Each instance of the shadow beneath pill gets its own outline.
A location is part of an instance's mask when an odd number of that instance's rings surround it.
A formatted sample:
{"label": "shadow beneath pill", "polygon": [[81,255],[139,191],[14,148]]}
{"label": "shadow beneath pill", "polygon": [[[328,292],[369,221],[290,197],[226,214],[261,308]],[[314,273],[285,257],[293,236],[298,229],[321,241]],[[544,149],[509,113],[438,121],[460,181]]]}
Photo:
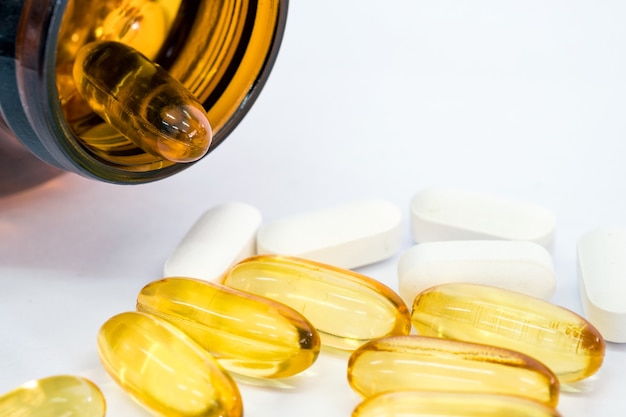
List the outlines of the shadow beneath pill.
{"label": "shadow beneath pill", "polygon": [[231,375],[238,384],[244,384],[250,386],[272,389],[284,390],[287,391],[300,389],[309,384],[314,384],[320,373],[320,366],[317,360],[315,363],[305,370],[293,376],[282,378],[257,378],[234,373],[231,372]]}
{"label": "shadow beneath pill", "polygon": [[624,388],[616,385],[611,381],[620,380],[623,374],[623,364],[614,362],[616,355],[622,355],[626,350],[626,344],[606,342],[606,350],[604,360],[601,366],[596,373],[585,379],[574,383],[564,384],[561,385],[561,392],[566,395],[576,396],[580,396],[588,395],[593,392],[601,392],[605,393],[608,390],[620,390]]}
{"label": "shadow beneath pill", "polygon": [[[342,351],[323,347],[317,360],[308,368],[298,374],[285,378],[257,378],[231,373],[231,375],[237,383],[258,388],[266,388],[271,390],[292,391],[306,391],[313,388],[319,383],[320,379],[332,379],[341,381],[342,384],[346,377],[348,358],[351,352]],[[337,372],[337,369],[345,369],[346,372]]]}
{"label": "shadow beneath pill", "polygon": [[292,390],[298,388],[299,385],[303,378],[307,377],[302,375],[306,373],[306,370],[302,373],[288,378],[256,378],[238,374],[231,373],[231,375],[237,384],[242,384],[250,386],[283,390]]}
{"label": "shadow beneath pill", "polygon": [[585,395],[596,390],[594,382],[597,379],[593,376],[584,380],[571,383],[564,383],[560,385],[561,393],[565,394],[578,395]]}
{"label": "shadow beneath pill", "polygon": [[325,355],[333,357],[339,360],[345,360],[346,364],[353,351],[357,349],[351,350],[346,350],[333,347],[329,346],[323,345],[321,351]]}
{"label": "shadow beneath pill", "polygon": [[615,342],[605,341],[606,345],[606,348],[609,353],[609,355],[613,352],[626,352],[626,343],[619,343]]}

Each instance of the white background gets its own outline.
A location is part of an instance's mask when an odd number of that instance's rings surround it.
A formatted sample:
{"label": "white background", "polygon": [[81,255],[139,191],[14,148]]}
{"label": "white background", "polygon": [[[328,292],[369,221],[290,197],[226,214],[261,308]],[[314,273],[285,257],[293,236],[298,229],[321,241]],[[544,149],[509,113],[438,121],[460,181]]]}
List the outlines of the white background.
{"label": "white background", "polygon": [[[228,140],[204,160],[173,178],[142,186],[115,186],[66,174],[37,189],[0,199],[0,393],[28,380],[65,372],[90,377],[106,392],[110,416],[147,416],[115,386],[100,366],[94,345],[98,327],[111,316],[134,308],[135,297],[143,285],[161,277],[163,263],[197,217],[212,205],[240,200],[258,207],[267,222],[293,214],[371,197],[388,199],[403,209],[405,216],[405,249],[409,247],[408,203],[413,194],[429,186],[451,186],[529,201],[550,208],[557,217],[557,234],[553,252],[558,285],[553,301],[582,314],[577,285],[576,242],[584,232],[602,225],[626,225],[626,117],[626,3],[617,1],[371,1],[292,1],[283,47],[270,80],[253,109]],[[345,382],[345,358],[324,353],[310,370],[273,388],[240,384],[247,417],[281,416],[328,417],[349,416],[358,399]],[[626,347],[609,343],[605,364],[596,376],[562,394],[559,409],[565,417],[587,416],[601,409],[604,416],[623,416],[626,412]],[[395,288],[397,257],[361,270]]]}

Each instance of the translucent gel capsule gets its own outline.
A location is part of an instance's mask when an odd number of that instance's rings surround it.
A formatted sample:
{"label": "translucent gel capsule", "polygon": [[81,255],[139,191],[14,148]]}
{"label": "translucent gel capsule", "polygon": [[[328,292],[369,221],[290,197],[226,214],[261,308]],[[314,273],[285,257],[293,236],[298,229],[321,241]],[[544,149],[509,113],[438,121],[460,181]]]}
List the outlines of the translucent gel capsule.
{"label": "translucent gel capsule", "polygon": [[79,50],[73,69],[73,75],[77,88],[81,95],[95,112],[123,135],[145,151],[175,162],[189,162],[199,159],[207,153],[212,137],[212,131],[204,108],[186,88],[163,69],[135,50],[119,42],[100,41],[89,43]]}
{"label": "translucent gel capsule", "polygon": [[163,13],[165,21],[165,26],[167,31],[169,31],[173,24],[175,20],[181,6],[182,0],[153,0],[159,5]]}
{"label": "translucent gel capsule", "polygon": [[233,267],[225,276],[223,282],[227,286],[273,299],[291,307],[306,317],[320,333],[322,344],[339,349],[352,350],[372,339],[391,335],[408,334],[410,330],[410,320],[408,308],[397,294],[381,283],[358,273],[303,259],[270,255],[264,255],[246,259]]}
{"label": "translucent gel capsule", "polygon": [[353,389],[364,397],[368,397],[388,391],[409,390],[425,390],[476,393],[485,393],[520,396],[552,406],[558,403],[559,384],[558,379],[546,366],[534,359],[521,353],[492,346],[419,336],[397,336],[371,341],[353,352],[348,362],[348,382]]}
{"label": "translucent gel capsule", "polygon": [[222,370],[214,358],[180,330],[164,320],[140,312],[126,312],[113,317],[103,324],[99,332],[97,342],[99,356],[104,368],[115,381],[141,404],[159,415],[171,416],[238,417],[243,415],[242,401],[238,388],[230,376]]}
{"label": "translucent gel capsule", "polygon": [[571,382],[583,379],[595,373],[602,364],[605,351],[605,343],[599,332],[589,323],[577,314],[543,300],[508,290],[489,286],[459,283],[435,286],[418,294],[413,304],[412,323],[419,334],[493,345],[516,350],[536,358],[547,365],[559,378],[561,382]]}
{"label": "translucent gel capsule", "polygon": [[238,291],[221,285],[188,278],[169,278],[151,283],[142,289],[137,300],[137,310],[158,316],[170,322],[189,335],[200,345],[211,353],[225,369],[250,377],[287,377],[298,373],[315,363],[320,349],[320,340],[317,331],[304,317],[291,308],[271,300]]}
{"label": "translucent gel capsule", "polygon": [[0,417],[105,417],[106,403],[102,393],[98,387],[90,381],[80,377],[68,375],[60,375],[27,382],[14,390],[0,396]]}
{"label": "translucent gel capsule", "polygon": [[369,397],[356,407],[351,417],[430,417],[434,416],[445,417],[560,417],[561,415],[553,408],[531,400],[520,397],[504,395],[468,393],[459,393],[432,391],[410,391],[388,392]]}
{"label": "translucent gel capsule", "polygon": [[96,34],[98,39],[121,42],[140,52],[150,59],[154,59],[161,48],[167,33],[165,13],[159,3],[151,0],[126,0],[116,8],[110,11],[104,19]]}
{"label": "translucent gel capsule", "polygon": [[105,2],[89,0],[68,0],[59,31],[56,57],[57,65],[56,69],[57,87],[60,100],[68,120],[73,121],[80,119],[91,110],[84,100],[80,100],[72,74],[73,63],[80,48],[89,42],[97,40],[110,40],[124,43],[152,59],[156,57],[164,42],[175,15],[180,5],[180,1],[170,0],[163,2],[157,2],[150,0],[109,0]]}

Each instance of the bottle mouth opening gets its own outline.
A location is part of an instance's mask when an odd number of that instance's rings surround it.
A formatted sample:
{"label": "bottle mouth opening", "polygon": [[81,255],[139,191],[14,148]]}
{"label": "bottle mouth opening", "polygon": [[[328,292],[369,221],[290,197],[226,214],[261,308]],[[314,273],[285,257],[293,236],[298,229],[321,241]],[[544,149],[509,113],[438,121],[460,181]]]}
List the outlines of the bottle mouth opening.
{"label": "bottle mouth opening", "polygon": [[[40,60],[36,80],[30,70],[17,73],[21,99],[33,103],[29,115],[43,123],[32,123],[40,137],[53,136],[46,148],[55,160],[54,164],[70,171],[111,182],[131,183],[152,181],[169,176],[188,167],[190,163],[176,163],[142,150],[93,113],[88,112],[78,106],[69,94],[65,96],[64,84],[72,73],[65,67],[71,64],[72,50],[67,51],[66,27],[75,21],[84,21],[86,16],[99,16],[92,11],[110,4],[158,4],[163,8],[166,28],[161,38],[154,41],[159,47],[146,54],[185,86],[202,104],[206,111],[213,130],[213,138],[209,152],[219,145],[232,131],[248,111],[262,88],[275,61],[286,22],[287,0],[264,1],[258,0],[123,0],[113,1],[67,0],[49,16],[48,31],[40,30],[42,51],[28,46],[32,44],[26,33],[18,44],[15,57],[22,63]],[[31,5],[23,8],[21,26],[43,27],[43,19],[25,9],[38,7]],[[86,39],[94,38],[94,34],[90,31]],[[150,22],[140,22],[150,29]],[[153,30],[154,36],[159,36],[159,30]]]}

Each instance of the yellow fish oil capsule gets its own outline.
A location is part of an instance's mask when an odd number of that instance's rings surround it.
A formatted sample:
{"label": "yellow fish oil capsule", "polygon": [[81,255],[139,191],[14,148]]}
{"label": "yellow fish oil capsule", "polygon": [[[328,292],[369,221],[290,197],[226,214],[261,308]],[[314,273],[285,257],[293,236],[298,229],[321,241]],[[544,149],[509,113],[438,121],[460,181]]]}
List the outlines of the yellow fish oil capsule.
{"label": "yellow fish oil capsule", "polygon": [[344,350],[352,350],[372,339],[393,335],[408,334],[411,326],[408,308],[396,293],[381,283],[370,278],[354,272],[319,263],[298,258],[273,255],[262,255],[249,258],[237,264],[226,273],[223,281],[225,285],[272,299],[289,306],[304,315],[315,327],[319,333],[323,345]]}
{"label": "yellow fish oil capsule", "polygon": [[560,413],[553,408],[537,402],[520,397],[504,395],[469,393],[460,393],[433,391],[395,391],[378,394],[368,398],[358,405],[352,413],[352,417],[430,417],[434,416],[443,417],[561,417]]}
{"label": "yellow fish oil capsule", "polygon": [[571,311],[543,300],[509,290],[489,286],[474,284],[455,283],[436,286],[426,290],[417,295],[413,304],[412,323],[419,334],[493,345],[519,351],[536,358],[548,366],[559,378],[561,382],[571,382],[583,379],[595,373],[602,364],[605,351],[605,343],[599,332],[583,318]]}
{"label": "yellow fish oil capsule", "polygon": [[200,102],[179,82],[159,66],[134,49],[121,43],[109,41],[90,42],[80,49],[73,67],[73,76],[77,89],[83,98],[95,112],[123,135],[145,151],[173,162],[189,162],[197,160],[206,154],[212,139],[212,131],[206,112]]}
{"label": "yellow fish oil capsule", "polygon": [[30,381],[11,391],[0,396],[0,417],[56,417],[60,416],[69,417],[104,417],[106,412],[106,404],[102,392],[94,383],[84,378],[70,375],[58,375]]}
{"label": "yellow fish oil capsule", "polygon": [[68,121],[84,120],[87,114],[94,114],[85,101],[80,99],[72,74],[73,63],[80,48],[89,42],[97,40],[108,40],[124,43],[152,59],[156,57],[162,46],[168,33],[173,19],[172,14],[176,14],[180,5],[180,0],[168,0],[164,2],[149,0],[109,0],[105,2],[89,0],[68,0],[59,31],[56,56],[56,75],[59,98]]}
{"label": "yellow fish oil capsule", "polygon": [[320,348],[320,338],[314,327],[298,312],[280,303],[217,284],[188,278],[168,278],[150,283],[141,290],[137,300],[137,309],[167,320],[186,333],[200,345],[211,353],[226,370],[253,377],[286,377],[299,373],[313,364],[317,358]]}
{"label": "yellow fish oil capsule", "polygon": [[552,406],[558,404],[559,382],[555,375],[544,365],[533,358],[518,352],[487,345],[483,345],[429,337],[411,335],[385,338],[369,342],[353,352],[348,363],[348,382],[355,391],[365,397],[388,391],[407,390],[424,390],[499,394],[520,396]]}
{"label": "yellow fish oil capsule", "polygon": [[237,417],[244,415],[239,389],[230,376],[224,372],[215,359],[180,330],[169,323],[156,317],[138,312],[126,312],[113,317],[103,324],[98,334],[97,345],[100,359],[105,369],[118,384],[142,405],[159,415],[170,416]]}
{"label": "yellow fish oil capsule", "polygon": [[117,7],[112,9],[102,21],[101,26],[96,29],[96,35],[98,39],[121,42],[142,53],[150,59],[154,59],[161,48],[167,34],[166,19],[165,12],[158,2],[151,0],[125,0]]}

